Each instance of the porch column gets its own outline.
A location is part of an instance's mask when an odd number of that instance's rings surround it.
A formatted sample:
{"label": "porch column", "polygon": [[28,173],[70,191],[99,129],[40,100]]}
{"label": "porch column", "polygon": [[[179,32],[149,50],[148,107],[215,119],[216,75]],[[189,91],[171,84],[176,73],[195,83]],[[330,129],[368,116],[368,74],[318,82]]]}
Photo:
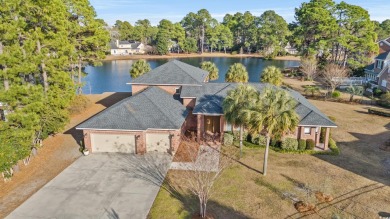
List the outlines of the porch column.
{"label": "porch column", "polygon": [[328,126],[326,129],[326,133],[324,143],[324,150],[327,150],[328,149],[329,139],[330,133],[330,129]]}
{"label": "porch column", "polygon": [[202,121],[201,123],[202,117],[201,119],[202,115],[198,114],[197,117],[197,142],[200,143],[201,137],[201,125]]}
{"label": "porch column", "polygon": [[220,116],[220,139],[221,143],[223,140],[223,136],[225,129],[224,124],[225,126],[225,121],[224,116]]}
{"label": "porch column", "polygon": [[316,134],[315,139],[315,145],[318,146],[320,145],[320,141],[321,131],[321,127],[317,126],[319,127],[316,127],[316,131],[315,136]]}

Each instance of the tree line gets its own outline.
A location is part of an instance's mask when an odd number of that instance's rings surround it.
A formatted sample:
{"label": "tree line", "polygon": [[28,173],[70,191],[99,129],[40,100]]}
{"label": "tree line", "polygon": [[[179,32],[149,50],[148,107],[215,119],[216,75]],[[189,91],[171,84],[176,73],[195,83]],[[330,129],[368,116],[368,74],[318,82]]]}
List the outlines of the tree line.
{"label": "tree line", "polygon": [[0,124],[0,170],[6,179],[12,175],[11,167],[21,160],[29,157],[33,148],[37,147],[44,138],[59,131],[67,124],[69,117],[69,107],[78,90],[79,94],[82,86],[83,66],[87,64],[99,64],[99,60],[104,58],[110,38],[104,21],[96,18],[96,14],[88,0],[58,0],[46,1],[16,0],[12,1],[0,0],[1,5],[0,10],[0,106],[1,117]]}
{"label": "tree line", "polygon": [[368,11],[361,7],[343,2],[337,4],[331,0],[313,0],[303,3],[295,9],[295,21],[289,24],[279,15],[275,11],[269,10],[257,17],[248,11],[244,13],[226,14],[220,23],[205,9],[189,13],[177,24],[163,18],[157,26],[152,26],[147,19],[137,21],[133,27],[128,21],[116,21],[112,31],[119,33],[114,37],[121,40],[137,40],[154,46],[153,52],[157,54],[165,54],[170,51],[183,52],[204,52],[206,48],[210,52],[217,50],[227,52],[227,50],[242,53],[261,52],[265,57],[272,58],[286,53],[284,49],[288,43],[297,49],[302,56],[313,56],[323,61],[330,60],[343,66],[347,65],[354,69],[360,68],[368,63],[373,54],[378,52],[377,41],[390,36],[390,20],[386,20],[381,23],[371,20]]}

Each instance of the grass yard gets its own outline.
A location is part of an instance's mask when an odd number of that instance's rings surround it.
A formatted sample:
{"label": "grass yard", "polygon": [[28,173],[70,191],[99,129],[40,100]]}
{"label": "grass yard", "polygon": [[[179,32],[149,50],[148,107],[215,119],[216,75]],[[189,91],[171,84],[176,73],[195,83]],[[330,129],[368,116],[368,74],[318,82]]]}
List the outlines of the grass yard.
{"label": "grass yard", "polygon": [[[317,155],[318,156],[307,155],[282,154],[270,151],[268,175],[265,177],[261,175],[264,149],[260,148],[244,148],[243,158],[239,162],[233,161],[217,181],[214,187],[214,193],[209,202],[208,207],[209,212],[216,218],[331,218],[334,214],[344,218],[378,218],[380,212],[390,213],[390,152],[386,152],[379,149],[380,145],[390,138],[390,119],[383,117],[368,114],[365,106],[311,100],[311,102],[326,114],[334,116],[339,127],[333,130],[332,135],[341,150],[341,156]],[[197,198],[189,193],[184,184],[179,171],[170,171],[166,179],[166,188],[161,189],[149,214],[149,218],[189,218],[198,208]],[[317,212],[311,212],[306,214],[298,213],[293,204],[294,200],[303,200],[317,205]],[[321,191],[329,194],[335,199],[329,203],[319,203],[313,194],[309,195],[307,191]],[[238,154],[238,148],[231,146],[222,149]]]}

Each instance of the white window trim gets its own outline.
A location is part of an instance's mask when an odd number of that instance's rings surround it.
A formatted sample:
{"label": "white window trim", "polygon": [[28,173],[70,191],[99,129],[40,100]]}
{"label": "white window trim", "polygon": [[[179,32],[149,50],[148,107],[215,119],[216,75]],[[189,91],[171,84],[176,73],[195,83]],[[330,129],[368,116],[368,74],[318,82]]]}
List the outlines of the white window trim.
{"label": "white window trim", "polygon": [[[311,133],[311,127],[304,127],[304,134],[306,135],[310,135]],[[308,132],[306,131],[309,130]]]}

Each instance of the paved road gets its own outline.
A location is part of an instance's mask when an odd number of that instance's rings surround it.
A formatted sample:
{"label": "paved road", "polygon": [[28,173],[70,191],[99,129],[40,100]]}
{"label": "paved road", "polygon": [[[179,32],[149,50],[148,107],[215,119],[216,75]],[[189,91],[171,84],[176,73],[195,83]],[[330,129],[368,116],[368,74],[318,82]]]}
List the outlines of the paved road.
{"label": "paved road", "polygon": [[104,153],[100,154],[94,154],[80,158],[51,181],[10,214],[7,218],[108,218],[146,218],[168,169],[172,159],[169,155],[160,153],[148,153],[142,156],[130,154],[111,154]]}

